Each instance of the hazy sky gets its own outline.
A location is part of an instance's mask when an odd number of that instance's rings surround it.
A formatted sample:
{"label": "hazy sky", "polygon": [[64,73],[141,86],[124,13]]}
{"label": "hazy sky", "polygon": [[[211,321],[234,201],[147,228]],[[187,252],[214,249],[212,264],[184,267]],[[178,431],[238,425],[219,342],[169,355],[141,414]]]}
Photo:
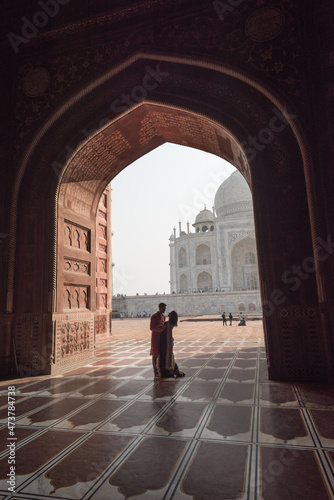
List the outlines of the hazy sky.
{"label": "hazy sky", "polygon": [[170,293],[169,280],[169,239],[175,226],[179,232],[179,220],[182,224],[182,230],[186,231],[186,222],[190,221],[190,231],[194,232],[193,224],[196,216],[206,203],[208,209],[212,210],[215,194],[219,186],[235,169],[232,165],[214,155],[187,147],[166,143],[128,166],[111,182],[112,192],[112,230],[114,234],[112,241],[112,260],[115,265],[113,269],[113,294],[121,293],[125,295],[165,293]]}

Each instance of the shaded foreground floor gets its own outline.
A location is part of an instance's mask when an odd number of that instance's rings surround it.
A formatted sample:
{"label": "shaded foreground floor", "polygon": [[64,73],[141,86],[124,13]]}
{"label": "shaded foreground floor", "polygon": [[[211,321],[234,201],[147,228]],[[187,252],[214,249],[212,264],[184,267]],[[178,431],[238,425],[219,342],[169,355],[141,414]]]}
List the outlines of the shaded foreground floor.
{"label": "shaded foreground floor", "polygon": [[[222,327],[222,322],[181,322],[175,332],[175,356],[186,378],[154,381],[149,352],[149,321],[144,319],[115,320],[113,340],[99,345],[96,360],[89,365],[57,377],[45,377],[39,380],[23,379],[9,383],[16,388],[16,417],[15,440],[8,441],[7,384],[2,382],[0,396],[0,499],[68,499],[121,500],[131,498],[138,500],[187,499],[203,500],[242,499],[286,500],[291,499],[313,500],[334,499],[334,387],[270,382],[267,378],[265,353],[261,322],[250,322],[248,327]],[[9,462],[15,451],[15,496],[8,493]],[[15,442],[15,449],[5,448]]]}

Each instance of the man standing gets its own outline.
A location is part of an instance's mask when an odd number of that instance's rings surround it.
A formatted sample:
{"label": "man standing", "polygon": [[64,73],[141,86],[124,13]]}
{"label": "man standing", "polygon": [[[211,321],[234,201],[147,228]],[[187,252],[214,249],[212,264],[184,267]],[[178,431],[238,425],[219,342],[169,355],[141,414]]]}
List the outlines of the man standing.
{"label": "man standing", "polygon": [[232,326],[232,322],[233,318],[232,313],[229,313],[229,318],[230,324],[228,325]]}
{"label": "man standing", "polygon": [[164,328],[165,318],[164,313],[166,309],[166,303],[160,303],[158,312],[154,313],[151,317],[150,323],[151,337],[151,348],[150,353],[152,356],[152,363],[155,377],[160,377],[161,375],[159,366],[160,344],[160,333]]}
{"label": "man standing", "polygon": [[227,327],[226,317],[225,312],[222,314],[223,324],[224,327],[226,325]]}

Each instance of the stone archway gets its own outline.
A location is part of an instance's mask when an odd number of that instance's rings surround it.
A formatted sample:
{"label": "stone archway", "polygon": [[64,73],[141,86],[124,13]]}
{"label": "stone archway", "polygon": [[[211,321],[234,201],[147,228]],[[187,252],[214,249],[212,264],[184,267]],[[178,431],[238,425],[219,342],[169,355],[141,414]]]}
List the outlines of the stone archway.
{"label": "stone archway", "polygon": [[198,274],[197,279],[197,288],[199,292],[211,292],[213,289],[213,282],[211,274],[205,271],[203,271]]}
{"label": "stone archway", "polygon": [[183,248],[180,248],[178,256],[178,266],[179,268],[186,267],[187,265],[187,254],[186,250],[182,247]]}
{"label": "stone archway", "polygon": [[[154,61],[153,57],[139,55],[105,75],[78,94],[49,120],[38,133],[24,155],[17,189],[21,196],[13,205],[12,213],[18,213],[20,226],[26,226],[29,220],[34,226],[43,228],[44,247],[37,249],[13,226],[11,240],[12,255],[9,267],[8,311],[15,310],[14,328],[20,355],[24,355],[24,325],[33,323],[37,349],[48,344],[51,366],[55,365],[61,351],[56,341],[59,322],[72,321],[62,302],[72,284],[61,270],[65,255],[61,239],[67,226],[77,232],[77,241],[84,245],[88,237],[90,250],[96,246],[96,217],[99,200],[108,182],[132,161],[165,142],[179,143],[213,153],[229,161],[243,174],[253,193],[262,296],[265,309],[265,328],[270,378],[315,380],[324,376],[325,359],[318,317],[318,302],[315,275],[300,285],[297,294],[282,278],[296,260],[312,254],[312,240],[305,178],[307,168],[302,134],[298,134],[299,126],[287,109],[264,88],[250,79],[229,69],[194,61],[180,61],[171,57]],[[43,273],[34,277],[39,293],[27,294],[32,282],[27,275],[23,257],[14,279],[21,285],[14,288],[13,251],[26,252],[29,245],[32,255],[42,251]],[[146,82],[150,89],[150,99],[124,109],[120,105],[118,96],[127,89],[131,94]],[[91,293],[90,320],[86,326],[92,331],[96,304]],[[88,139],[82,141],[83,107],[85,111],[85,124],[89,123]],[[68,137],[79,144],[68,159]],[[308,360],[307,367],[298,353],[306,349]],[[40,371],[48,371],[48,365],[45,358],[38,367]],[[87,280],[88,286],[95,287],[94,271]],[[281,257],[288,245],[293,248],[293,254]],[[44,196],[36,192],[36,186],[46,186]],[[88,262],[95,271],[96,254]],[[110,106],[116,118],[110,118]],[[75,285],[83,285],[73,278]],[[26,182],[21,189],[23,177]],[[32,304],[27,304],[27,295]],[[291,357],[292,350],[297,356]]]}
{"label": "stone archway", "polygon": [[186,275],[184,274],[183,273],[180,277],[180,292],[182,293],[184,293],[188,292],[188,279]]}
{"label": "stone archway", "polygon": [[211,264],[211,250],[209,246],[205,244],[201,244],[196,247],[196,265],[207,265]]}

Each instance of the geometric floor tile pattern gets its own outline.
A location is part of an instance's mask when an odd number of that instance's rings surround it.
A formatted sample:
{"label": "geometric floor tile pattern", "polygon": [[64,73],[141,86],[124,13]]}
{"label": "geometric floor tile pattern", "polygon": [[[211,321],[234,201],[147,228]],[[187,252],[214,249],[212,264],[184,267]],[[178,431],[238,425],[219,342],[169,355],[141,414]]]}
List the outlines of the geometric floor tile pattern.
{"label": "geometric floor tile pattern", "polygon": [[[323,500],[334,499],[334,387],[326,385],[281,383],[267,380],[266,357],[262,335],[243,335],[247,330],[233,328],[220,335],[217,325],[206,325],[201,337],[180,335],[175,341],[175,357],[180,367],[186,374],[185,378],[155,381],[149,354],[150,343],[147,322],[144,326],[145,334],[134,337],[133,333],[139,322],[122,323],[123,330],[129,325],[129,337],[115,338],[98,345],[96,359],[90,364],[56,377],[2,382],[0,388],[0,499],[27,499],[140,500],[217,500],[222,499],[263,500]],[[15,495],[8,490],[9,458],[7,416],[7,385],[15,385],[16,411],[15,444],[16,474]]]}

